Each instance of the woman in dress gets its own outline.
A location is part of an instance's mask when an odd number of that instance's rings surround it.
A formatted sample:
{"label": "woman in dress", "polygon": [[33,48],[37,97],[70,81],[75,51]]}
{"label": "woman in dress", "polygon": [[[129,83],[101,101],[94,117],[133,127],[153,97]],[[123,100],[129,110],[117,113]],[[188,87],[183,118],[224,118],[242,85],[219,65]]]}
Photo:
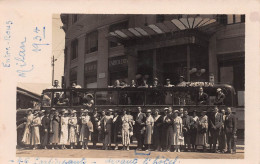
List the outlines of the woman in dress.
{"label": "woman in dress", "polygon": [[146,151],[150,151],[151,149],[150,147],[152,143],[153,128],[154,126],[154,120],[151,114],[151,110],[149,108],[147,111],[147,115],[145,125],[146,130],[145,133],[145,137],[144,144],[145,144],[147,148]]}
{"label": "woman in dress", "polygon": [[184,140],[182,132],[182,119],[179,115],[179,111],[177,110],[175,110],[174,113],[174,119],[173,123],[174,127],[173,138],[174,149],[175,148],[174,152],[180,152],[180,146],[183,145],[184,145]]}
{"label": "woman in dress", "polygon": [[79,140],[82,146],[82,149],[86,149],[84,148],[88,149],[88,144],[90,133],[88,126],[89,125],[87,125],[90,120],[90,116],[88,114],[89,111],[86,109],[82,111],[82,116],[81,114],[80,121],[81,125],[80,132]]}
{"label": "woman in dress", "polygon": [[73,110],[71,111],[71,115],[68,121],[69,127],[69,142],[72,150],[74,148],[75,144],[76,142],[77,144],[77,125],[78,121],[76,116],[76,112],[77,111]]}
{"label": "woman in dress", "polygon": [[61,123],[60,139],[60,144],[63,146],[60,148],[65,149],[66,149],[65,145],[67,144],[68,140],[68,116],[67,118],[68,111],[64,109],[62,111],[60,123]]}
{"label": "woman in dress", "polygon": [[125,150],[126,146],[128,151],[129,150],[130,138],[130,130],[129,132],[130,126],[130,120],[128,114],[127,116],[127,111],[128,110],[124,109],[122,119],[121,117],[122,121],[122,143],[123,147],[122,150]]}
{"label": "woman in dress", "polygon": [[196,141],[197,133],[198,119],[199,119],[196,113],[196,110],[193,111],[193,117],[192,115],[193,122],[190,127],[191,140],[192,150],[195,151],[196,151],[197,147],[196,149]]}
{"label": "woman in dress", "polygon": [[206,111],[203,111],[201,115],[198,120],[198,127],[197,132],[196,145],[201,145],[203,146],[203,150],[206,151],[207,139],[208,123],[208,118],[206,114]]}
{"label": "woman in dress", "polygon": [[31,126],[33,118],[32,110],[30,109],[28,109],[27,114],[26,120],[27,119],[25,123],[25,128],[23,136],[22,141],[25,145],[30,145],[31,143]]}
{"label": "woman in dress", "polygon": [[54,109],[55,111],[54,115],[49,118],[51,118],[50,131],[51,134],[50,139],[50,143],[52,143],[52,149],[57,148],[55,149],[59,149],[58,146],[59,141],[60,127],[60,118],[59,113],[58,111]]}
{"label": "woman in dress", "polygon": [[162,131],[163,116],[162,118],[160,114],[159,116],[159,110],[157,109],[155,109],[154,116],[154,123],[153,138],[154,145],[155,151],[160,151],[161,149]]}
{"label": "woman in dress", "polygon": [[113,111],[114,110],[110,109],[109,108],[108,113],[105,117],[104,120],[105,140],[105,150],[107,150],[111,148],[111,143],[112,129],[113,117],[112,113]]}
{"label": "woman in dress", "polygon": [[40,144],[40,132],[39,128],[41,125],[41,120],[39,116],[39,114],[37,111],[34,115],[34,117],[32,121],[31,127],[32,127],[31,131],[32,130],[31,136],[32,134],[32,140],[31,145],[35,146],[32,148],[35,149],[38,147],[36,146]]}
{"label": "woman in dress", "polygon": [[121,132],[122,119],[121,118],[118,114],[118,111],[115,111],[114,114],[113,122],[112,126],[113,134],[113,141],[115,144],[115,150],[118,150],[118,146],[119,138],[118,136]]}
{"label": "woman in dress", "polygon": [[43,148],[46,149],[47,149],[47,146],[49,142],[49,138],[50,126],[50,111],[48,110],[45,111],[45,115],[42,119],[42,125],[43,135],[41,141],[42,139],[41,143]]}

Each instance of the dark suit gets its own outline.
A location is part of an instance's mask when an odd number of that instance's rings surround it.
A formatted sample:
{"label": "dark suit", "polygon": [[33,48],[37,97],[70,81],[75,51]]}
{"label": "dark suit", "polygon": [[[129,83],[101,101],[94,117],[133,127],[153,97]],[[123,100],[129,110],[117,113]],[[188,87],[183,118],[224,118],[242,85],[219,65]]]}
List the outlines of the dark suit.
{"label": "dark suit", "polygon": [[154,148],[158,150],[161,148],[162,134],[162,129],[163,131],[162,126],[163,120],[163,116],[159,116],[159,117],[156,121],[155,119],[153,133],[153,138]]}
{"label": "dark suit", "polygon": [[219,149],[220,151],[224,151],[226,147],[226,135],[224,127],[224,123],[226,118],[226,115],[222,114],[222,118],[223,122],[222,123],[222,127],[220,131],[219,145]]}
{"label": "dark suit", "polygon": [[112,127],[113,135],[112,133],[113,137],[113,141],[114,143],[118,143],[119,141],[119,137],[117,136],[121,133],[122,127],[122,120],[121,116],[117,116],[116,120],[115,121],[114,123],[113,121]]}
{"label": "dark suit", "polygon": [[143,113],[139,113],[141,114],[137,114],[135,121],[136,124],[135,125],[136,136],[138,144],[137,143],[137,148],[142,149],[144,144],[144,132],[142,130],[145,125],[146,117],[147,116]]}
{"label": "dark suit", "polygon": [[96,115],[92,115],[91,120],[91,121],[93,125],[93,132],[91,138],[94,146],[96,146],[97,141],[98,143],[99,136],[98,123],[100,120],[100,115],[97,113]]}
{"label": "dark suit", "polygon": [[214,111],[211,115],[210,119],[209,120],[210,128],[210,132],[213,138],[212,137],[213,141],[213,150],[216,151],[216,146],[218,140],[219,142],[219,137],[222,126],[222,122],[223,122],[222,118],[222,114],[220,113],[218,113],[215,115]]}
{"label": "dark suit", "polygon": [[197,104],[200,105],[206,105],[208,101],[208,94],[207,94],[203,92],[201,95],[199,92],[197,99]]}
{"label": "dark suit", "polygon": [[215,99],[214,105],[223,105],[224,104],[225,94],[224,93],[220,93],[219,95],[218,93]]}
{"label": "dark suit", "polygon": [[193,120],[191,116],[187,115],[188,116],[183,116],[182,118],[183,126],[184,140],[185,144],[185,148],[186,148],[186,144],[188,145],[188,149],[190,149],[191,132],[191,128],[190,128],[193,123]]}
{"label": "dark suit", "polygon": [[49,143],[49,137],[50,125],[50,121],[51,121],[49,116],[44,116],[42,119],[42,127],[41,129],[42,133],[40,134],[43,134],[39,137],[42,137],[41,140],[42,138],[41,142],[43,147],[47,146]]}
{"label": "dark suit", "polygon": [[229,152],[231,149],[231,147],[233,151],[236,152],[236,138],[235,140],[236,136],[237,124],[237,120],[235,116],[236,115],[231,114],[229,115],[227,115],[224,124],[227,140],[227,148]]}
{"label": "dark suit", "polygon": [[174,124],[173,126],[174,120],[174,116],[172,112],[171,114],[167,114],[166,118],[165,116],[163,120],[163,124],[165,131],[165,139],[164,137],[165,145],[164,143],[165,147],[165,150],[170,150],[170,149],[173,144],[174,138],[173,139],[174,128]]}

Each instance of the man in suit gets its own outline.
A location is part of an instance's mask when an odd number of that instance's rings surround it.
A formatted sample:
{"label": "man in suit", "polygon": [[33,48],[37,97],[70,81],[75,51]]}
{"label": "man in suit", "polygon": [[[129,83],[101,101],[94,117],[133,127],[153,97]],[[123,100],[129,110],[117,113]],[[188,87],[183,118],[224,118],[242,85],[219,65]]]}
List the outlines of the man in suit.
{"label": "man in suit", "polygon": [[165,149],[164,151],[170,152],[171,150],[171,148],[173,144],[174,139],[173,136],[174,131],[173,127],[174,119],[174,115],[172,111],[172,107],[168,107],[170,108],[166,108],[166,117],[164,117],[163,121],[165,132]]}
{"label": "man in suit", "polygon": [[217,152],[216,150],[216,146],[218,140],[219,142],[219,137],[222,126],[222,122],[223,122],[222,118],[222,114],[221,114],[217,111],[219,110],[217,106],[215,106],[215,109],[214,107],[213,112],[209,120],[211,134],[213,138],[212,137],[213,141],[213,152],[215,153]]}
{"label": "man in suit", "polygon": [[221,88],[217,88],[217,94],[215,100],[214,105],[224,105],[225,94],[223,93]]}
{"label": "man in suit", "polygon": [[[192,117],[188,115],[188,111],[186,110],[184,110],[184,114],[182,118],[183,125],[183,129],[182,129],[184,136],[184,151],[189,151],[190,151],[191,147],[190,143],[191,137],[191,130],[190,128],[193,123],[193,121]],[[188,150],[187,149],[186,145],[187,147],[188,145]]]}
{"label": "man in suit", "polygon": [[142,114],[142,110],[141,107],[136,108],[138,109],[138,111],[135,121],[136,124],[135,125],[136,136],[138,144],[137,145],[137,150],[141,150],[143,149],[144,141],[144,129],[146,118],[146,116],[143,112]]}
{"label": "man in suit", "polygon": [[[234,114],[232,114],[232,111],[230,107],[227,108],[227,113],[226,118],[224,123],[225,129],[227,140],[227,152],[225,153],[230,153],[235,154],[236,152],[236,136],[237,120]],[[231,151],[232,148],[232,153]]]}
{"label": "man in suit", "polygon": [[201,88],[200,86],[198,95],[197,100],[197,104],[200,105],[206,105],[208,101],[208,95],[205,93],[204,92],[202,86]]}
{"label": "man in suit", "polygon": [[219,144],[219,151],[222,153],[224,153],[226,148],[226,135],[224,127],[224,123],[226,118],[225,111],[225,109],[222,109],[221,112],[222,116],[222,120],[223,120],[221,129],[220,133]]}

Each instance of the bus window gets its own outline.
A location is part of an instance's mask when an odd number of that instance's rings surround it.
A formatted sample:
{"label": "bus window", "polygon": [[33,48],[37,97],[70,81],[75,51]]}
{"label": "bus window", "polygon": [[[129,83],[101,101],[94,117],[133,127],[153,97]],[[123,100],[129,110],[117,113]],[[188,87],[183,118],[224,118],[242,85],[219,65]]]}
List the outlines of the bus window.
{"label": "bus window", "polygon": [[146,104],[149,105],[162,105],[165,103],[164,96],[165,98],[164,91],[159,90],[161,89],[152,89],[154,90],[147,91],[146,94]]}
{"label": "bus window", "polygon": [[144,103],[144,92],[140,91],[119,91],[119,105],[143,105]]}
{"label": "bus window", "polygon": [[53,105],[56,106],[69,106],[69,101],[70,93],[68,92],[54,92]]}
{"label": "bus window", "polygon": [[116,91],[97,91],[96,94],[96,105],[117,105],[118,97],[118,92]]}
{"label": "bus window", "polygon": [[45,107],[50,107],[51,105],[52,96],[51,92],[45,92],[42,97],[42,106]]}

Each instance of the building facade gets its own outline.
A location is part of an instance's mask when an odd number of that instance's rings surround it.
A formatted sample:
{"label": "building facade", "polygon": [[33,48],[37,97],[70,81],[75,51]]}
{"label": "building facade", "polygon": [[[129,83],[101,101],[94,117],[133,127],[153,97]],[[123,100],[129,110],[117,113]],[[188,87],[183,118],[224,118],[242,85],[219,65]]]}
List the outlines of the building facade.
{"label": "building facade", "polygon": [[68,87],[74,82],[86,88],[105,88],[113,83],[116,79],[122,80],[128,83],[133,79],[139,81],[143,78],[147,78],[149,82],[156,76],[163,85],[166,78],[171,79],[171,84],[177,84],[179,80],[179,76],[184,76],[186,81],[209,81],[210,76],[215,83],[223,83],[233,85],[237,92],[240,107],[244,105],[245,59],[245,15],[109,15],[61,14],[61,19],[63,23],[63,29],[66,33],[65,42],[65,51],[64,80],[65,86]]}

